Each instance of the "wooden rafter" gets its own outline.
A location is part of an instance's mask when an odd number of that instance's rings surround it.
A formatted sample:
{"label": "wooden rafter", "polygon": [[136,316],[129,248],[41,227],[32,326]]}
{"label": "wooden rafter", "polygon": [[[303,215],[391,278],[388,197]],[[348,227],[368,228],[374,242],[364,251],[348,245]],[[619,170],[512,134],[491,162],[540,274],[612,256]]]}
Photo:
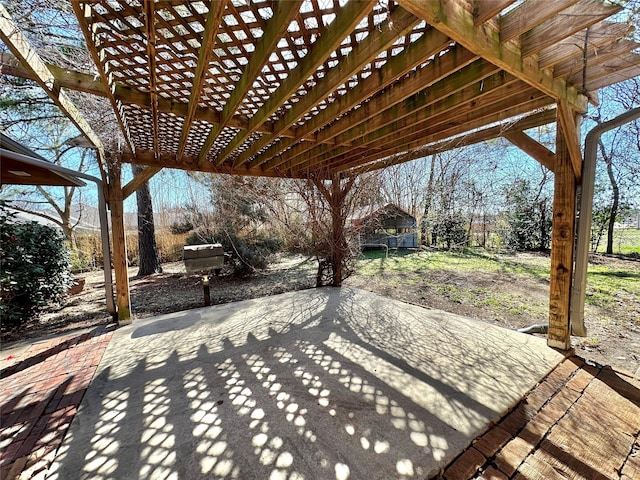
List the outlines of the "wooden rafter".
{"label": "wooden rafter", "polygon": [[91,18],[92,12],[89,5],[83,5],[78,1],[73,1],[71,4],[84,36],[87,47],[96,67],[103,86],[121,129],[131,151],[135,153],[135,145],[131,142],[130,138],[125,120],[119,112],[118,104],[114,95],[114,87],[111,82],[112,76],[107,74],[104,69],[101,60],[102,56],[98,51],[99,42],[94,28],[89,29],[88,18]]}
{"label": "wooden rafter", "polygon": [[[521,38],[521,55],[525,57],[538,52],[547,47],[554,45],[568,37],[620,11],[622,6],[611,3],[604,3],[598,0],[582,0],[559,14],[523,34]],[[554,1],[549,3],[554,5],[559,2]]]}
{"label": "wooden rafter", "polygon": [[[400,135],[407,130],[413,130],[425,121],[432,127],[440,125],[439,121],[454,121],[458,116],[473,110],[485,109],[505,96],[509,96],[516,90],[523,87],[522,83],[513,77],[501,72],[492,76],[481,79],[474,84],[453,89],[445,94],[437,94],[430,98],[417,94],[416,99],[412,97],[396,108],[387,110],[371,119],[363,129],[357,128],[352,129],[337,138],[336,143],[341,144],[349,143],[350,148],[362,146]],[[363,131],[368,133],[362,135]]]}
{"label": "wooden rafter", "polygon": [[626,53],[626,54],[615,56],[592,68],[588,69],[585,76],[582,72],[577,72],[570,76],[569,80],[580,84],[584,81],[586,76],[587,88],[590,83],[604,77],[610,77],[616,75],[620,75],[620,81],[625,78],[633,78],[625,70],[640,66],[640,55],[635,53]]}
{"label": "wooden rafter", "polygon": [[466,48],[555,99],[567,101],[578,110],[583,111],[586,107],[586,98],[578,93],[574,87],[568,86],[562,79],[554,79],[551,72],[540,70],[535,62],[525,62],[521,55],[519,46],[515,41],[500,42],[500,29],[489,24],[484,24],[482,28],[468,28],[474,23],[472,12],[468,11],[460,0],[400,0],[400,4],[413,13],[426,21]]}
{"label": "wooden rafter", "polygon": [[[507,96],[483,110],[473,110],[467,113],[447,118],[446,115],[437,120],[427,119],[393,138],[371,143],[363,150],[364,154],[360,153],[341,155],[323,159],[322,163],[342,169],[371,161],[411,149],[418,148],[424,144],[439,141],[462,134],[470,129],[480,128],[484,125],[501,121],[514,116],[522,108],[532,110],[546,106],[551,101],[548,97],[541,94],[536,95],[531,87],[529,91],[518,91],[513,95]],[[301,167],[308,168],[306,164]]]}
{"label": "wooden rafter", "polygon": [[595,48],[589,49],[587,56],[582,55],[571,59],[555,66],[554,73],[557,76],[571,76],[579,73],[584,75],[587,79],[591,75],[593,71],[597,71],[597,66],[612,59],[617,59],[635,48],[635,43],[628,40],[620,40],[616,42],[608,44],[600,48]]}
{"label": "wooden rafter", "polygon": [[[450,75],[451,69],[458,66],[442,56],[436,62],[443,60],[447,66],[443,68],[425,69],[421,75],[416,75],[418,81],[405,86],[406,88],[391,89],[383,95],[376,97],[352,114],[337,121],[320,134],[319,138],[336,138],[336,145],[346,150],[354,146],[351,142],[367,134],[374,135],[374,131],[414,112],[418,112],[450,94],[456,92],[497,72],[497,67],[482,60],[478,60]],[[327,145],[316,145],[313,149],[307,148],[311,142],[302,142],[299,147],[292,149],[271,166],[289,169],[318,156],[327,155],[334,147]],[[451,55],[450,60],[460,61],[460,55]],[[464,63],[475,57],[469,54],[465,58]]]}
{"label": "wooden rafter", "polygon": [[[334,167],[350,165],[352,161],[358,162],[363,159],[371,161],[404,151],[408,148],[416,148],[425,143],[447,139],[447,135],[454,136],[464,132],[467,126],[478,128],[487,123],[491,123],[513,116],[519,105],[532,103],[531,94],[536,91],[529,87],[529,91],[520,91],[517,85],[503,87],[512,93],[510,95],[499,89],[487,99],[487,103],[482,111],[471,109],[469,104],[464,102],[456,103],[456,97],[464,94],[454,94],[451,99],[445,99],[432,107],[438,109],[444,105],[452,105],[456,113],[449,115],[445,112],[439,115],[419,117],[420,112],[416,112],[416,124],[404,127],[393,135],[389,134],[389,128],[385,128],[378,132],[371,132],[367,137],[359,140],[357,151],[355,147],[331,150],[294,167],[303,170],[326,164]],[[545,96],[537,96],[535,100],[535,107],[541,106],[551,100],[543,100]],[[378,140],[374,140],[377,134],[384,135]]]}
{"label": "wooden rafter", "polygon": [[144,8],[146,36],[146,42],[149,71],[148,80],[149,78],[149,94],[150,100],[151,120],[153,147],[154,156],[159,156],[159,122],[158,99],[156,70],[156,53],[155,49],[156,45],[155,8],[156,0],[148,0],[143,2]]}
{"label": "wooden rafter", "polygon": [[[434,29],[429,29],[422,37],[408,47],[403,53],[392,58],[378,71],[377,75],[366,78],[355,88],[349,90],[330,105],[295,130],[296,137],[283,139],[272,145],[258,157],[249,164],[250,168],[256,167],[266,162],[288,148],[341,116],[377,92],[387,87],[398,78],[408,73],[418,65],[442,50],[449,45],[450,41],[447,36]],[[249,157],[247,152],[243,152],[238,158],[245,162]],[[325,142],[316,136],[311,141],[320,142]]]}
{"label": "wooden rafter", "polygon": [[515,38],[548,20],[566,8],[574,4],[579,0],[556,0],[552,1],[544,0],[532,0],[521,4],[500,18],[500,41],[506,42]]}
{"label": "wooden rafter", "polygon": [[298,12],[302,0],[278,2],[275,7],[274,15],[269,21],[262,36],[258,42],[252,56],[239,81],[225,105],[219,121],[215,122],[201,149],[199,161],[202,161],[213,145],[222,130],[228,125],[241,101],[247,94],[253,83],[269,58],[276,44],[286,31],[292,19]]}
{"label": "wooden rafter", "polygon": [[[215,161],[216,165],[221,165],[233,152],[239,146],[283,104],[316,70],[340,44],[343,40],[373,7],[376,1],[370,0],[364,0],[357,2],[350,2],[343,7],[335,20],[327,27],[326,31],[311,47],[308,55],[303,58],[295,70],[286,78],[275,92],[271,95],[267,101],[251,118],[247,130],[240,131],[235,136],[219,153]],[[205,157],[207,152],[201,151],[199,156],[200,160]]]}
{"label": "wooden rafter", "polygon": [[291,163],[295,158],[303,156],[307,160],[309,151],[329,139],[333,138],[370,120],[379,113],[391,108],[423,90],[425,95],[432,99],[432,94],[426,88],[460,70],[466,72],[457,76],[467,78],[469,82],[496,72],[497,68],[490,64],[481,60],[473,63],[477,57],[461,47],[456,47],[449,52],[434,59],[430,65],[413,73],[401,82],[398,88],[387,89],[381,94],[372,98],[360,108],[336,121],[330,126],[318,133],[315,143],[309,142],[301,142],[276,160],[268,164],[269,168],[279,167],[285,163],[285,168],[290,168],[295,165]]}
{"label": "wooden rafter", "polygon": [[[187,107],[187,113],[184,119],[177,152],[177,158],[180,159],[184,152],[191,127],[200,99],[206,76],[213,53],[216,36],[225,8],[226,1],[221,0],[211,1],[206,18],[205,29],[203,33],[198,55],[198,61],[192,81],[192,86]],[[151,101],[155,103],[157,109],[157,98]],[[151,57],[149,57],[149,63],[151,67]],[[150,0],[144,3],[154,3]],[[152,74],[155,70],[153,67]]]}
{"label": "wooden rafter", "polygon": [[483,129],[458,137],[449,140],[428,144],[409,152],[396,154],[346,171],[346,174],[355,175],[388,167],[389,166],[408,162],[420,158],[458,148],[464,147],[500,137],[508,134],[513,131],[522,131],[548,124],[556,120],[556,112],[554,108],[527,116],[505,126],[499,125]]}
{"label": "wooden rafter", "polygon": [[382,51],[386,50],[396,42],[398,36],[407,34],[420,20],[412,14],[401,8],[396,8],[386,20],[365,39],[354,46],[348,56],[335,67],[329,70],[325,76],[313,87],[313,95],[306,95],[290,109],[279,119],[274,123],[274,133],[270,136],[263,136],[252,144],[247,151],[243,153],[243,159],[236,162],[236,166],[243,162],[245,158],[252,156],[277,138],[281,132],[292,126],[295,122],[334,91],[351,77],[360,71],[366,64],[370,62]]}
{"label": "wooden rafter", "polygon": [[515,2],[515,0],[475,0],[473,13],[474,19],[474,24],[477,26],[486,22],[497,15],[505,8]]}
{"label": "wooden rafter", "polygon": [[582,57],[585,45],[586,44],[588,49],[597,49],[627,35],[631,32],[632,28],[629,24],[602,21],[584,31],[576,33],[564,39],[558,44],[542,49],[538,55],[538,61],[541,68],[546,68],[565,61],[575,57]]}
{"label": "wooden rafter", "polygon": [[592,92],[611,84],[612,75],[619,82],[634,78],[640,77],[640,64],[632,64],[626,68],[622,67],[616,70],[613,74],[609,71],[609,75],[603,75],[595,79],[589,80],[585,86],[587,91]]}

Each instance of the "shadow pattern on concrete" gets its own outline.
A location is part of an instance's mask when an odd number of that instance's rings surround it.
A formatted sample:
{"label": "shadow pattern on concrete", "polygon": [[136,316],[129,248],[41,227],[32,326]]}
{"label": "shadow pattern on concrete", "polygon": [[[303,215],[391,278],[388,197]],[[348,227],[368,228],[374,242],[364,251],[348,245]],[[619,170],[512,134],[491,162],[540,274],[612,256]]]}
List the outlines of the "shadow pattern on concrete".
{"label": "shadow pattern on concrete", "polygon": [[123,479],[362,479],[427,478],[434,475],[547,374],[564,357],[544,346],[544,341],[446,313],[408,305],[352,288],[308,290],[140,321],[117,331],[60,451],[50,478]]}

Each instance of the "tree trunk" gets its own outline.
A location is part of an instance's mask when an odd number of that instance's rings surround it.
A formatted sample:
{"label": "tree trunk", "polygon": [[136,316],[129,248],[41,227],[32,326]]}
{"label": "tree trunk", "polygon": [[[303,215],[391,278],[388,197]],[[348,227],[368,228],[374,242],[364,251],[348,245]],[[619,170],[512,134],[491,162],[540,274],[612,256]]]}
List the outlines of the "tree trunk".
{"label": "tree trunk", "polygon": [[343,211],[343,202],[344,198],[339,176],[334,176],[332,180],[332,192],[330,201],[332,220],[332,256],[331,260],[332,266],[332,286],[341,286],[344,273],[344,263],[347,251],[347,244],[344,232],[346,218]]}
{"label": "tree trunk", "polygon": [[62,228],[64,236],[66,237],[70,244],[71,249],[75,251],[77,250],[77,243],[75,233],[73,228],[68,220],[64,218]]}
{"label": "tree trunk", "polygon": [[429,245],[429,225],[431,208],[433,192],[433,188],[435,169],[435,157],[431,156],[431,162],[430,171],[427,188],[425,203],[424,213],[422,221],[421,230],[421,244],[425,246]]}
{"label": "tree trunk", "polygon": [[[156,244],[152,202],[148,182],[146,182],[136,191],[137,209],[138,237],[139,259],[139,267],[138,276],[144,276],[162,272]],[[143,170],[143,167],[132,164],[132,169],[134,176]]]}
{"label": "tree trunk", "polygon": [[[331,286],[340,287],[345,276],[345,265],[348,255],[348,245],[345,234],[346,216],[345,199],[353,186],[356,177],[349,178],[343,186],[340,176],[335,174],[331,180],[331,186],[328,190],[321,180],[314,181],[316,186],[329,205],[331,212],[331,232],[330,247],[328,263],[330,264],[332,275]],[[321,260],[319,268],[317,280],[320,284],[324,266]]]}
{"label": "tree trunk", "polygon": [[608,223],[608,234],[606,252],[608,254],[613,254],[614,230],[614,226],[618,211],[619,203],[619,189],[613,170],[612,160],[610,156],[606,155],[606,151],[604,145],[600,139],[599,144],[603,158],[606,164],[606,170],[612,189],[612,203]]}

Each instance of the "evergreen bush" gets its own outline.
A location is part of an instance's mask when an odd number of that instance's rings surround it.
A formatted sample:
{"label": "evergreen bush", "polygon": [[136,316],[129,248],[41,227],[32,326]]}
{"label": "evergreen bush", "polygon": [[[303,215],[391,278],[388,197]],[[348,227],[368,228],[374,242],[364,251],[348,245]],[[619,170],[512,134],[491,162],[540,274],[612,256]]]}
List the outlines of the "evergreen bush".
{"label": "evergreen bush", "polygon": [[0,207],[0,278],[1,292],[0,315],[5,326],[18,327],[34,316],[40,309],[60,299],[72,283],[70,272],[70,258],[62,233],[50,227],[33,222],[15,223],[14,214]]}

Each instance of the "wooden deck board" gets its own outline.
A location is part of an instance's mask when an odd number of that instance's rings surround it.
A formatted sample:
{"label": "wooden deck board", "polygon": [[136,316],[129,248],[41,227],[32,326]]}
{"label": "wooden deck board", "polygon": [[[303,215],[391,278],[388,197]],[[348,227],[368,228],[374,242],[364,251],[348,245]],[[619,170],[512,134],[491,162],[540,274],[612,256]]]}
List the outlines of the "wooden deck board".
{"label": "wooden deck board", "polygon": [[[605,479],[640,480],[640,379],[607,367],[588,365],[575,356],[566,360],[553,371],[495,426],[471,444],[480,450],[488,459],[471,474],[458,480],[493,478],[520,480],[554,479],[597,480]],[[463,471],[456,467],[456,462],[466,459],[464,452],[443,471],[448,472]]]}

